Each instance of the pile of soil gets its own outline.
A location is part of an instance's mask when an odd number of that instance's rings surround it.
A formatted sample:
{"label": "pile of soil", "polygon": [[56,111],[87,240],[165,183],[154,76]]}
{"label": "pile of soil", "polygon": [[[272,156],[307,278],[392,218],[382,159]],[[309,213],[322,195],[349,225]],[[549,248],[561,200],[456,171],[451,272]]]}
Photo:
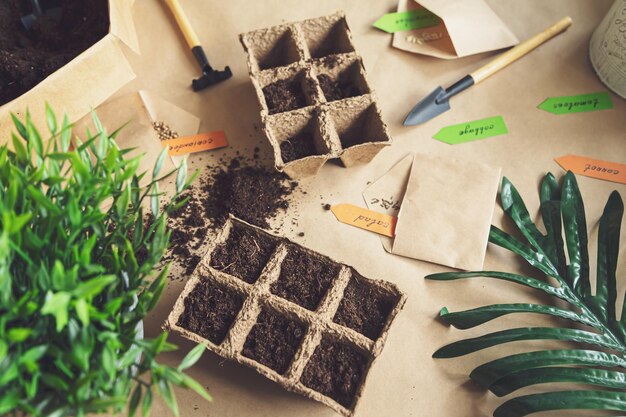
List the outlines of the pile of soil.
{"label": "pile of soil", "polygon": [[397,301],[393,295],[376,286],[369,283],[360,275],[353,271],[353,275],[350,280],[348,285],[345,290],[343,298],[335,315],[333,321],[339,324],[350,328],[360,333],[373,340],[377,339],[380,335],[394,306]]}
{"label": "pile of soil", "polygon": [[305,107],[307,106],[306,98],[299,80],[297,79],[293,79],[291,80],[280,80],[266,86],[262,90],[268,107],[269,113],[273,114],[285,112]]}
{"label": "pile of soil", "polygon": [[[0,5],[0,106],[20,96],[31,89],[44,79],[104,37],[108,33],[109,25],[108,0],[61,0],[62,14],[59,20],[44,15],[37,18],[33,27],[28,31],[22,26],[21,17],[32,13],[31,1],[27,0],[1,0]],[[39,0],[44,8],[47,2]]]}
{"label": "pile of soil", "polygon": [[311,311],[315,310],[340,272],[340,265],[327,259],[315,256],[298,247],[291,245],[286,256],[281,264],[281,271],[278,279],[272,284],[270,289],[272,293],[295,303]]}
{"label": "pile of soil", "polygon": [[327,101],[330,102],[347,98],[358,96],[362,94],[360,89],[350,80],[345,77],[340,76],[337,80],[333,80],[329,75],[322,74],[317,77],[321,88]]}
{"label": "pile of soil", "polygon": [[217,286],[212,281],[207,280],[198,284],[188,296],[184,300],[184,310],[179,319],[177,325],[201,336],[217,345],[221,344],[225,338],[238,313],[241,309],[244,301],[242,296],[234,290]]}
{"label": "pile of soil", "polygon": [[273,239],[267,236],[256,233],[248,229],[240,227],[234,227],[231,231],[227,240],[216,248],[211,256],[211,266],[216,269],[229,274],[251,284],[257,281],[263,269],[269,260],[277,245],[279,239]]}
{"label": "pile of soil", "polygon": [[278,313],[273,311],[263,310],[259,315],[256,323],[252,328],[245,342],[242,352],[243,356],[250,358],[274,370],[282,375],[286,372],[290,365],[297,350],[300,345],[305,333],[305,325],[289,319]]}
{"label": "pile of soil", "polygon": [[326,339],[322,339],[304,370],[300,380],[304,385],[333,399],[346,408],[350,408],[353,404],[355,395],[362,382],[367,362],[367,358],[355,348],[342,343]]}
{"label": "pile of soil", "polygon": [[195,252],[205,244],[208,232],[220,229],[228,218],[229,213],[247,222],[265,229],[270,229],[270,222],[289,207],[289,198],[299,185],[296,181],[292,181],[284,174],[255,164],[254,160],[238,157],[228,161],[220,160],[220,166],[210,168],[203,177],[198,180],[199,184],[193,186],[181,197],[188,199],[187,203],[169,218],[168,225],[172,232],[170,240],[170,250],[165,260],[174,260],[184,267],[186,276],[191,274],[201,259]]}
{"label": "pile of soil", "polygon": [[288,163],[295,160],[301,159],[306,157],[320,154],[316,149],[313,136],[308,133],[301,133],[301,134],[280,143],[281,156],[284,163]]}

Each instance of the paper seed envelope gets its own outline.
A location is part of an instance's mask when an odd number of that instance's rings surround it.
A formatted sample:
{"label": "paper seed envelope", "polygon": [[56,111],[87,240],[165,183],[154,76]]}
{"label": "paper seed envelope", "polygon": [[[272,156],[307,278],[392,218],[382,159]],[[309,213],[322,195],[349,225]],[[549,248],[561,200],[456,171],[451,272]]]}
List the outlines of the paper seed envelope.
{"label": "paper seed envelope", "polygon": [[399,49],[420,54],[446,59],[453,59],[512,46],[520,42],[517,38],[484,0],[409,0],[400,0],[397,12],[402,12],[425,8],[439,17],[440,21],[438,25],[415,30],[398,32],[394,33],[392,45]]}
{"label": "paper seed envelope", "polygon": [[[466,270],[481,270],[483,265],[501,172],[498,168],[479,163],[435,156],[417,154],[405,157],[386,174],[368,187],[363,194],[369,209],[397,215],[398,219],[395,231],[395,238],[381,238],[384,249],[394,254]],[[389,201],[401,201],[399,209],[396,203],[386,208]]]}

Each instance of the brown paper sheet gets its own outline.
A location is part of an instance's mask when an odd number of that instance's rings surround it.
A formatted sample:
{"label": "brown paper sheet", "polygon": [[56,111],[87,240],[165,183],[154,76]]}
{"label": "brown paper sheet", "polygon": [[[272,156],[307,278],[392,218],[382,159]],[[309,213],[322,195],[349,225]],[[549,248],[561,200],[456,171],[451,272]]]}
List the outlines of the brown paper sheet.
{"label": "brown paper sheet", "polygon": [[135,78],[135,74],[122,49],[121,42],[125,43],[136,52],[139,51],[137,37],[131,11],[134,1],[122,0],[110,0],[110,11],[111,29],[108,35],[61,68],[49,76],[28,92],[10,102],[0,106],[0,143],[6,142],[10,137],[10,129],[12,129],[11,112],[23,119],[25,110],[29,109],[34,123],[43,132],[47,133],[44,104],[48,102],[60,118],[65,113],[72,122],[81,118]]}
{"label": "brown paper sheet", "polygon": [[482,269],[500,177],[501,169],[470,161],[416,154],[414,159],[408,184],[398,217],[392,251],[395,254],[464,270],[478,270]]}
{"label": "brown paper sheet", "polygon": [[519,42],[513,33],[484,0],[400,0],[398,7],[398,12],[424,8],[437,15],[441,20],[437,26],[409,31],[396,32],[393,36],[393,46],[405,51],[447,59],[453,59],[512,46]]}
{"label": "brown paper sheet", "polygon": [[[407,154],[416,152],[470,160],[503,167],[503,174],[513,182],[527,202],[532,217],[537,215],[539,202],[537,192],[540,178],[549,170],[558,175],[563,172],[553,159],[569,153],[624,163],[625,101],[612,94],[615,109],[557,117],[535,107],[549,96],[581,94],[607,89],[596,77],[588,59],[588,43],[592,32],[605,15],[613,0],[486,0],[489,5],[521,40],[531,36],[568,13],[574,18],[573,27],[483,83],[452,99],[452,109],[426,124],[408,129],[401,122],[414,104],[437,85],[443,85],[476,68],[485,57],[476,56],[450,61],[406,53],[391,47],[388,35],[370,27],[379,16],[396,9],[397,0],[364,3],[346,0],[281,0],[181,1],[215,68],[230,65],[234,78],[200,93],[194,93],[189,85],[200,73],[164,3],[158,1],[140,0],[133,9],[143,56],[128,56],[139,78],[123,89],[123,94],[145,88],[202,118],[201,131],[225,130],[231,143],[231,148],[189,156],[190,169],[218,166],[220,158],[229,158],[237,151],[248,156],[258,145],[263,163],[272,168],[273,152],[260,130],[259,107],[248,74],[246,55],[237,39],[239,33],[273,25],[344,11],[394,142],[367,165],[348,169],[329,163],[317,175],[300,183],[307,195],[296,195],[284,225],[278,232],[314,250],[354,266],[365,276],[392,281],[408,294],[407,303],[390,331],[386,346],[369,375],[357,417],[491,417],[494,409],[505,400],[475,387],[467,378],[473,367],[508,354],[555,345],[543,342],[517,342],[450,360],[433,360],[432,352],[449,342],[507,328],[555,324],[549,318],[510,315],[466,332],[451,328],[435,319],[443,305],[454,311],[505,302],[540,302],[537,294],[509,283],[486,279],[449,283],[425,281],[424,275],[450,270],[434,264],[388,254],[381,250],[378,236],[338,223],[331,213],[320,208],[323,203],[363,204],[362,189],[374,178],[379,178]],[[215,400],[209,404],[191,391],[175,388],[182,417],[336,417],[336,413],[324,405],[290,393],[253,371],[208,353],[188,372],[210,391]],[[509,127],[509,135],[453,146],[431,139],[441,127],[501,114]],[[591,230],[592,256],[597,235],[596,222],[612,189],[626,196],[626,186],[582,177],[579,181]],[[188,278],[175,267],[157,309],[145,320],[147,338],[156,336]],[[525,272],[521,263],[501,249],[489,244],[484,269]],[[172,334],[170,341],[181,346],[178,351],[165,353],[158,359],[175,367],[194,344]],[[619,271],[626,271],[626,227],[622,231]],[[151,416],[168,417],[172,415],[157,398]],[[509,230],[498,206],[491,223]],[[197,252],[201,256],[215,237],[211,234]],[[626,287],[621,273],[618,291]],[[546,384],[542,389],[553,390],[559,387]]]}

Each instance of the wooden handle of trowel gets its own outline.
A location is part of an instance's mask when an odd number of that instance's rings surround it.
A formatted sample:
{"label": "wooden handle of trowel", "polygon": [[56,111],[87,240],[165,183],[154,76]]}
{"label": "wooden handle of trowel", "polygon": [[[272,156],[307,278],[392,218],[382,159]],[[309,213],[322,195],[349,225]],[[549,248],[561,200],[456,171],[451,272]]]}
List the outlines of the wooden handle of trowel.
{"label": "wooden handle of trowel", "polygon": [[201,45],[198,37],[196,33],[193,29],[178,0],[165,0],[166,3],[174,16],[177,23],[184,36],[186,41],[190,48],[194,49],[193,48]]}
{"label": "wooden handle of trowel", "polygon": [[470,74],[474,81],[474,84],[477,84],[530,52],[539,46],[567,29],[572,24],[572,20],[569,16],[563,18],[553,25],[529,39],[519,44]]}

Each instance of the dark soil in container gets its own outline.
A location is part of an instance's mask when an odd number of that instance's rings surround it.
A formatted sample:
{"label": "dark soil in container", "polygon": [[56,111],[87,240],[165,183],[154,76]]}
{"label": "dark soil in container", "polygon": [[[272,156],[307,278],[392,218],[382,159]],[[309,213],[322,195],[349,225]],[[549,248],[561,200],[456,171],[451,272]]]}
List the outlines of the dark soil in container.
{"label": "dark soil in container", "polygon": [[256,361],[274,370],[280,374],[284,374],[288,369],[297,350],[300,345],[305,333],[305,326],[299,322],[291,320],[276,312],[267,310],[263,310],[259,315],[256,323],[252,328],[245,342],[242,353],[243,355]]}
{"label": "dark soil in container", "polygon": [[314,155],[319,155],[320,153],[316,149],[313,136],[307,133],[303,133],[280,143],[281,155],[284,163],[286,163]]}
{"label": "dark soil in container", "polygon": [[322,74],[317,77],[321,88],[328,102],[330,102],[343,99],[357,96],[362,94],[360,89],[352,82],[344,77],[340,76],[338,80],[334,80],[329,76],[325,74]]}
{"label": "dark soil in container", "polygon": [[302,249],[295,246],[291,245],[286,256],[281,265],[281,271],[278,279],[271,286],[272,293],[295,303],[309,310],[314,311],[317,307],[340,272],[340,265],[324,258],[312,255]]}
{"label": "dark soil in container", "polygon": [[246,282],[251,284],[256,282],[275,249],[278,241],[269,237],[241,227],[233,227],[226,241],[222,244],[217,246],[211,257],[211,266],[218,270],[241,279]]}
{"label": "dark soil in container", "polygon": [[315,351],[302,374],[301,381],[304,385],[333,399],[346,408],[351,408],[356,393],[362,382],[367,363],[367,358],[355,348],[339,342],[323,339]]}
{"label": "dark soil in container", "polygon": [[290,80],[281,80],[268,85],[262,89],[268,108],[270,114],[280,113],[302,108],[307,106],[306,98],[300,82],[296,79]]}
{"label": "dark soil in container", "polygon": [[234,290],[220,287],[209,281],[205,281],[198,284],[184,300],[184,310],[179,319],[177,325],[201,336],[217,345],[223,342],[237,314],[241,309],[244,301],[242,296]]}
{"label": "dark soil in container", "polygon": [[345,290],[343,298],[335,315],[333,321],[339,324],[350,328],[360,333],[373,340],[377,339],[380,335],[394,306],[398,298],[379,287],[368,282],[360,275],[354,272]]}
{"label": "dark soil in container", "polygon": [[[37,18],[32,28],[28,31],[22,26],[21,17],[33,13],[30,0],[1,0],[0,5],[0,106],[20,96],[31,89],[48,76],[60,68],[108,34],[109,25],[108,0],[61,0],[62,14],[59,20],[45,15]],[[45,7],[46,1],[42,0],[39,2]]]}

